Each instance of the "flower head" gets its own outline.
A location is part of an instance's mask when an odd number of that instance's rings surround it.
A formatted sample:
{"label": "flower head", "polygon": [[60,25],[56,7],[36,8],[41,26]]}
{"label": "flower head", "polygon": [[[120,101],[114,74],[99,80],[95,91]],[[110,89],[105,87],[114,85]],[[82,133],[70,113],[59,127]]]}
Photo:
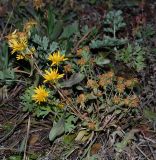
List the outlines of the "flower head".
{"label": "flower head", "polygon": [[49,94],[44,88],[43,86],[38,86],[40,87],[36,87],[34,91],[35,93],[36,94],[32,95],[32,98],[35,102],[40,104],[41,102],[45,102],[46,101]]}
{"label": "flower head", "polygon": [[46,70],[45,69],[45,74],[43,76],[45,80],[44,81],[44,82],[53,81],[51,82],[56,82],[56,81],[64,76],[64,74],[59,74],[57,69],[53,69],[53,71],[50,67],[50,71]]}
{"label": "flower head", "polygon": [[16,52],[24,51],[28,46],[28,40],[27,36],[25,32],[16,32],[16,29],[14,32],[7,36],[9,47],[12,48],[12,52],[11,52],[12,54]]}
{"label": "flower head", "polygon": [[60,62],[65,61],[69,58],[65,58],[65,57],[63,54],[62,56],[59,50],[58,52],[54,52],[54,53],[49,55],[48,60],[52,61],[52,65],[51,63],[52,67],[54,65],[58,65]]}

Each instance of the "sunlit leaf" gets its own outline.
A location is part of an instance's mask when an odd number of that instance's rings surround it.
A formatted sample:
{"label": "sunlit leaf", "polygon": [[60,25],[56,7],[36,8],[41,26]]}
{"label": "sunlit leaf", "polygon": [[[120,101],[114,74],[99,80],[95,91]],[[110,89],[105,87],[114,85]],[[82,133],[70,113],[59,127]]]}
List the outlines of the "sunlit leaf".
{"label": "sunlit leaf", "polygon": [[91,133],[86,130],[83,130],[79,131],[79,132],[76,138],[75,137],[75,141],[84,142],[88,140],[90,138],[91,134]]}
{"label": "sunlit leaf", "polygon": [[95,63],[100,66],[107,64],[111,63],[110,62],[110,60],[105,58],[101,56],[99,57],[98,57],[95,59]]}

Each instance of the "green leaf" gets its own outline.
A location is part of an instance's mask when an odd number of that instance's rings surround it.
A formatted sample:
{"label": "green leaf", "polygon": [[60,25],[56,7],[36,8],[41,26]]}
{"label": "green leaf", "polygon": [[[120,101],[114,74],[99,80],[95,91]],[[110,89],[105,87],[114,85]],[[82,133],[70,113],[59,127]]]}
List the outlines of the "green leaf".
{"label": "green leaf", "polygon": [[82,27],[81,31],[83,35],[87,34],[89,31],[89,29],[88,25],[86,25]]}
{"label": "green leaf", "polygon": [[20,96],[21,103],[23,107],[24,112],[25,111],[32,112],[33,110],[33,109],[37,108],[37,104],[33,102],[32,97],[32,96],[34,93],[34,87],[32,86],[28,88],[27,88],[22,96]]}
{"label": "green leaf", "polygon": [[72,144],[76,136],[75,134],[67,134],[69,135],[65,135],[63,140],[65,144]]}
{"label": "green leaf", "polygon": [[137,44],[134,45],[128,44],[128,47],[123,49],[118,53],[116,55],[116,60],[119,60],[124,62],[128,67],[132,67],[137,71],[139,72],[141,70],[145,67],[145,52],[144,48],[141,47]]}
{"label": "green leaf", "polygon": [[48,10],[48,18],[47,31],[49,36],[49,38],[52,33],[54,28],[55,20],[55,16],[53,12],[51,6]]}
{"label": "green leaf", "polygon": [[12,155],[14,156],[11,156],[7,159],[10,160],[22,160],[22,156],[16,155]]}
{"label": "green leaf", "polygon": [[65,130],[66,134],[68,132],[70,132],[76,128],[76,125],[74,125],[78,119],[78,118],[73,115],[71,115],[67,117],[65,123]]}
{"label": "green leaf", "polygon": [[120,30],[121,30],[121,28],[125,27],[126,24],[124,23],[122,15],[122,11],[120,10],[114,10],[109,12],[108,12],[105,19],[104,20],[104,24],[108,25],[106,26],[105,26],[104,30],[107,32],[113,33],[113,35],[115,31],[115,33]]}
{"label": "green leaf", "polygon": [[105,58],[101,56],[99,57],[98,57],[95,59],[95,63],[100,66],[102,66],[106,64],[109,64],[110,62],[110,60]]}
{"label": "green leaf", "polygon": [[35,34],[32,39],[33,39],[34,42],[38,44],[37,50],[42,50],[46,51],[48,48],[49,43],[49,39],[45,36],[43,37],[38,36],[40,35]]}
{"label": "green leaf", "polygon": [[43,118],[48,115],[51,111],[51,108],[48,106],[41,106],[35,109],[35,113],[37,117],[43,117]]}
{"label": "green leaf", "polygon": [[41,44],[42,42],[42,40],[40,36],[36,34],[35,34],[32,39],[33,39],[34,42],[38,44]]}
{"label": "green leaf", "polygon": [[2,44],[1,46],[0,44],[0,70],[7,69],[8,65],[8,46],[5,42],[3,43]]}
{"label": "green leaf", "polygon": [[80,91],[83,91],[85,89],[81,86],[77,86],[76,89]]}
{"label": "green leaf", "polygon": [[44,36],[42,41],[42,45],[44,50],[47,50],[49,41],[47,37],[45,36]]}
{"label": "green leaf", "polygon": [[85,61],[89,61],[91,57],[91,56],[88,51],[84,49],[81,54],[82,56],[85,60]]}
{"label": "green leaf", "polygon": [[9,69],[6,69],[2,71],[0,71],[0,80],[13,79],[15,78],[14,71],[8,68]]}
{"label": "green leaf", "polygon": [[50,44],[50,53],[51,53],[57,50],[59,47],[57,42],[52,42],[52,44]]}
{"label": "green leaf", "polygon": [[116,38],[112,38],[108,36],[105,36],[105,39],[101,40],[92,40],[90,44],[90,47],[94,49],[97,48],[113,47],[117,46],[121,46],[127,43],[127,39],[122,39],[124,38],[118,39]]}
{"label": "green leaf", "polygon": [[65,130],[65,123],[63,118],[62,118],[55,124],[54,124],[49,134],[49,139],[50,141],[54,141],[55,139],[63,134]]}
{"label": "green leaf", "polygon": [[85,75],[81,73],[76,73],[74,74],[70,77],[71,78],[65,81],[60,84],[62,88],[67,87],[72,87],[74,85],[79,84],[82,80],[83,82],[83,80],[85,77]]}
{"label": "green leaf", "polygon": [[61,38],[68,38],[72,36],[74,34],[79,32],[78,26],[78,22],[74,22],[74,23],[69,25],[65,27],[61,36]]}
{"label": "green leaf", "polygon": [[58,20],[54,26],[53,31],[50,35],[50,40],[52,41],[57,39],[60,35],[63,29],[63,21],[62,20]]}

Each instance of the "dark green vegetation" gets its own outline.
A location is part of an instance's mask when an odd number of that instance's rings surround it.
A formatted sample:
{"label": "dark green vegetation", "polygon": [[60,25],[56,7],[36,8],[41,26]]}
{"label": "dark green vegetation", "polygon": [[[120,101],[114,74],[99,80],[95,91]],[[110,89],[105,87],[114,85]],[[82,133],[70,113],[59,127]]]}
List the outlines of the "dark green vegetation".
{"label": "dark green vegetation", "polygon": [[151,1],[141,0],[134,0],[128,1],[114,0],[65,0],[41,1],[43,0],[21,1],[15,0],[13,1],[0,1],[0,81],[0,159],[15,160],[42,160],[46,159],[53,160],[74,160],[78,159],[87,160],[130,160],[134,159],[145,160],[156,160],[156,133],[155,129],[156,117],[156,39],[156,13],[155,3]]}

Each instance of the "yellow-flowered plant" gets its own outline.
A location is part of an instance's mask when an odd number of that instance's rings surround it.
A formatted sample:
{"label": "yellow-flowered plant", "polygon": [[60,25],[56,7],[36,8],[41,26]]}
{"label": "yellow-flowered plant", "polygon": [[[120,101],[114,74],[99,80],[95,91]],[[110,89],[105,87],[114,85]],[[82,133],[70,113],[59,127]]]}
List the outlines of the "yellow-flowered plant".
{"label": "yellow-flowered plant", "polygon": [[54,52],[54,53],[49,55],[48,60],[52,62],[51,66],[52,65],[53,67],[53,65],[57,65],[58,66],[60,62],[68,60],[69,59],[64,57],[66,56],[60,54],[62,53],[59,51],[56,52]]}
{"label": "yellow-flowered plant", "polygon": [[28,38],[26,33],[24,32],[18,32],[15,30],[14,32],[7,36],[9,47],[12,48],[12,52],[11,52],[12,54],[16,52],[21,52],[25,51],[28,46]]}
{"label": "yellow-flowered plant", "polygon": [[45,80],[43,81],[46,82],[50,82],[55,83],[56,81],[64,76],[64,74],[59,74],[57,69],[54,69],[50,68],[50,71],[46,70],[45,69],[45,74],[43,76]]}
{"label": "yellow-flowered plant", "polygon": [[36,51],[34,47],[29,47],[28,42],[28,33],[26,32],[17,32],[17,30],[15,30],[15,31],[7,36],[6,37],[8,41],[9,46],[12,50],[11,52],[12,54],[17,53],[16,58],[17,60],[26,59],[24,58],[29,59],[33,57],[32,55],[36,52],[34,51]]}
{"label": "yellow-flowered plant", "polygon": [[38,86],[40,87],[36,87],[34,91],[35,92],[32,96],[32,98],[36,103],[40,104],[42,102],[46,102],[47,98],[49,94],[49,92],[43,87],[45,86]]}

